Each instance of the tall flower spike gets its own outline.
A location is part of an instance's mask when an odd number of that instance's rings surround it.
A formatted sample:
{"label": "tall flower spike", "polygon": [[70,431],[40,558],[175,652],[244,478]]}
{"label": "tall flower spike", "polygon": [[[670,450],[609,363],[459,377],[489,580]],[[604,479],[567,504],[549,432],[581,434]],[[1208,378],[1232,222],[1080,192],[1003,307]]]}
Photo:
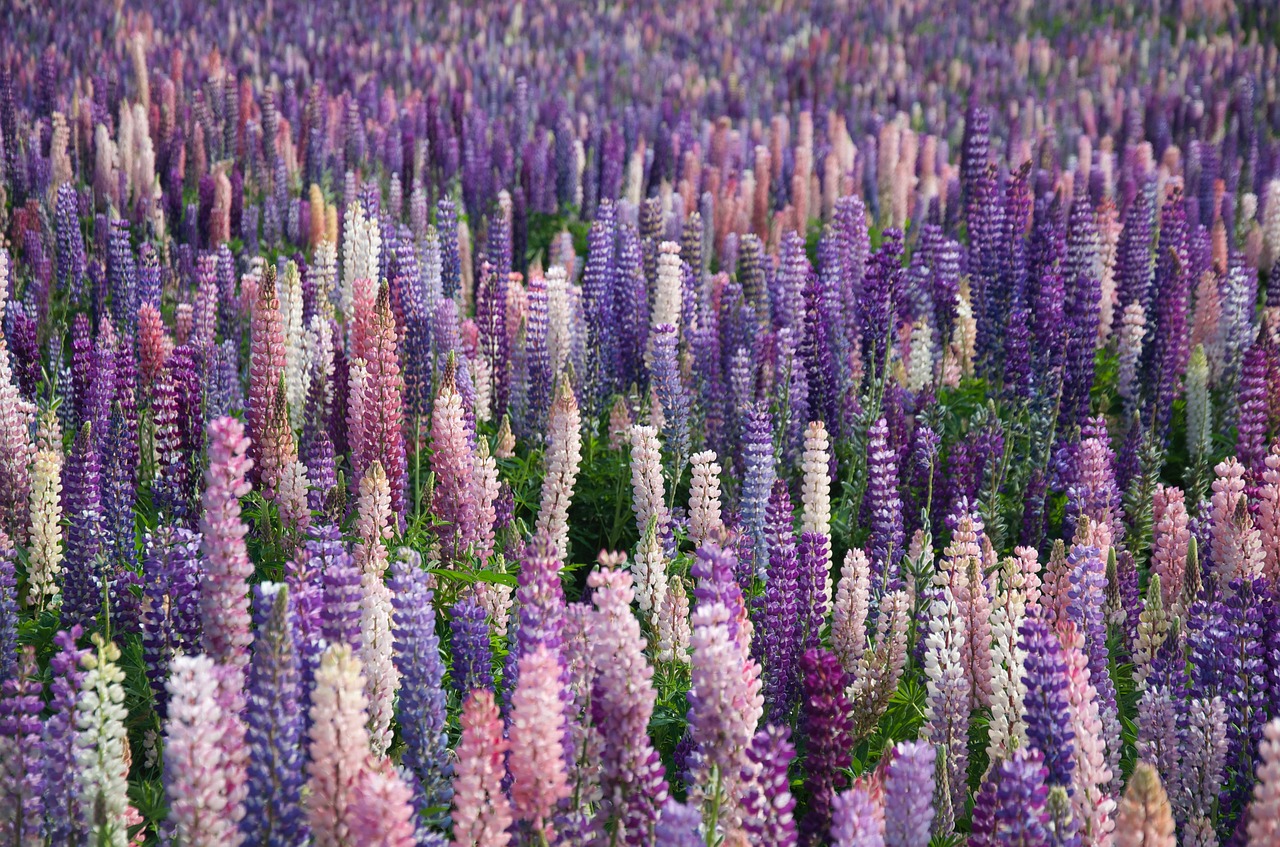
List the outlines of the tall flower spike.
{"label": "tall flower spike", "polygon": [[769,547],[769,561],[765,579],[765,592],[752,609],[759,637],[754,646],[764,665],[765,677],[765,696],[770,708],[771,719],[781,723],[795,705],[798,689],[797,655],[801,652],[802,623],[799,602],[799,567],[793,527],[791,503],[785,481],[777,479],[769,502],[767,535]]}
{"label": "tall flower spike", "polygon": [[401,675],[398,703],[399,726],[406,746],[401,761],[416,778],[414,788],[415,802],[420,813],[448,806],[451,796],[451,770],[446,729],[446,700],[443,688],[445,670],[435,625],[436,617],[433,594],[418,552],[403,547],[391,567],[391,596],[394,607],[393,630],[397,667]]}
{"label": "tall flower spike", "polygon": [[302,281],[297,263],[291,259],[284,264],[283,274],[279,279],[279,294],[285,358],[286,393],[291,420],[301,420],[311,373],[306,364],[304,347],[306,340],[304,329],[304,299]]}
{"label": "tall flower spike", "polygon": [[[378,288],[369,321],[365,348],[356,351],[357,361],[364,361],[363,381],[358,391],[352,393],[353,400],[348,419],[354,470],[363,474],[374,461],[382,462],[389,483],[392,507],[402,526],[406,515],[407,462],[403,432],[403,383],[397,351],[398,329],[391,308],[388,287],[385,283]],[[358,379],[353,371],[352,380]]]}
{"label": "tall flower spike", "polygon": [[117,354],[116,392],[112,402],[109,420],[104,428],[104,438],[101,449],[104,457],[103,486],[103,506],[110,560],[114,565],[132,567],[137,563],[135,506],[140,456],[138,433],[138,403],[136,391],[136,362],[131,352],[126,349]]}
{"label": "tall flower spike", "polygon": [[58,577],[62,570],[62,536],[61,521],[63,508],[61,496],[62,438],[56,415],[52,412],[46,412],[41,421],[42,432],[32,468],[31,481],[30,528],[27,565],[28,581],[27,603],[38,611],[48,607],[59,592]]}
{"label": "tall flower spike", "polygon": [[535,535],[524,547],[521,561],[515,598],[518,614],[508,642],[508,652],[504,681],[508,694],[519,684],[519,658],[543,645],[560,652],[565,646],[563,635],[566,610],[564,593],[561,581],[560,564],[548,539],[543,535]]}
{"label": "tall flower spike", "polygon": [[1116,824],[1114,844],[1118,847],[1175,847],[1174,820],[1167,796],[1155,769],[1147,763],[1139,762],[1136,767],[1116,812]]}
{"label": "tall flower spike", "polygon": [[285,377],[286,359],[284,332],[277,287],[277,277],[274,265],[268,265],[252,309],[250,336],[250,361],[246,418],[248,434],[251,439],[249,456],[258,466],[258,474],[265,472],[260,459],[269,417],[274,407],[275,395]]}
{"label": "tall flower spike", "polygon": [[991,615],[992,659],[992,675],[991,719],[989,725],[988,756],[991,761],[1007,756],[1012,750],[1025,742],[1024,701],[1026,690],[1023,680],[1026,654],[1020,644],[1020,630],[1026,618],[1028,607],[1037,608],[1039,604],[1028,604],[1028,595],[1035,594],[1038,601],[1040,567],[1036,551],[1032,548],[1020,547],[1015,549],[1015,555],[1004,559],[998,575],[1000,585],[994,598]]}
{"label": "tall flower spike", "polygon": [[308,836],[301,801],[303,781],[303,719],[300,696],[300,670],[287,588],[277,583],[262,583],[255,590],[255,637],[247,684],[246,739],[249,750],[245,816],[241,823],[241,830],[247,844],[296,843]]}
{"label": "tall flower spike", "polygon": [[910,614],[910,600],[906,591],[898,590],[881,598],[876,625],[875,641],[865,653],[848,692],[850,702],[854,704],[855,738],[864,739],[878,724],[899,684],[907,662],[907,639]]}
{"label": "tall flower spike", "polygon": [[505,847],[512,838],[508,830],[513,820],[511,804],[502,788],[504,773],[503,759],[509,744],[502,734],[502,723],[491,691],[476,688],[465,700],[461,717],[462,734],[457,747],[454,782],[453,847]]}
{"label": "tall flower spike", "polygon": [[602,817],[613,822],[619,843],[638,846],[650,842],[660,807],[668,795],[660,757],[646,731],[658,696],[652,682],[653,670],[646,658],[639,622],[629,609],[634,596],[631,575],[625,572],[604,568],[593,571],[588,578],[595,610],[587,627],[595,679],[590,711],[597,726],[609,726],[601,753]]}
{"label": "tall flower spike", "polygon": [[360,654],[365,673],[370,709],[370,729],[375,755],[383,756],[390,745],[394,698],[399,682],[399,675],[393,661],[392,619],[392,599],[384,578],[387,565],[387,541],[393,533],[394,512],[387,478],[379,461],[374,460],[361,480],[357,522],[359,538],[355,548],[355,562],[360,571],[361,588],[360,611]]}
{"label": "tall flower spike", "polygon": [[844,674],[834,654],[821,648],[812,648],[804,653],[799,664],[803,678],[803,692],[800,711],[800,726],[805,739],[805,787],[810,799],[808,812],[801,822],[801,832],[805,845],[817,845],[823,843],[832,826],[833,803],[838,792],[848,785],[844,772],[850,763],[853,745],[851,711],[844,689]]}
{"label": "tall flower spike", "polygon": [[450,621],[452,662],[452,683],[463,698],[475,688],[484,688],[490,690],[494,687],[489,623],[486,612],[474,592],[468,594],[453,607]]}
{"label": "tall flower spike", "polygon": [[983,566],[984,560],[995,557],[967,555],[961,557],[949,556],[949,582],[958,611],[964,622],[964,642],[962,648],[962,661],[967,681],[971,687],[971,708],[988,706],[992,695],[991,608]]}
{"label": "tall flower spike", "polygon": [[[2,527],[10,537],[20,542],[25,540],[27,522],[26,518],[30,489],[30,463],[36,448],[29,434],[36,415],[36,407],[22,396],[13,375],[7,342],[0,338],[0,520]],[[10,257],[7,248],[0,248],[0,312],[4,309],[10,287]]]}
{"label": "tall flower spike", "polygon": [[1245,352],[1239,376],[1237,414],[1237,437],[1236,452],[1239,459],[1254,479],[1261,475],[1267,453],[1268,411],[1268,353],[1266,345],[1254,342]]}
{"label": "tall flower spike", "polygon": [[1234,458],[1229,458],[1215,467],[1216,478],[1213,483],[1212,512],[1212,544],[1209,552],[1213,572],[1222,590],[1229,591],[1230,582],[1238,578],[1251,579],[1261,574],[1265,559],[1261,543],[1261,537],[1249,513],[1246,492],[1245,467]]}
{"label": "tall flower spike", "polygon": [[776,475],[772,439],[772,418],[767,409],[757,406],[747,412],[743,427],[741,452],[743,468],[739,508],[744,527],[752,542],[754,568],[757,575],[763,575],[768,561],[768,548],[765,532],[768,501]]}
{"label": "tall flower spike", "polygon": [[1039,751],[1033,747],[1018,750],[1009,758],[998,763],[979,795],[979,803],[991,803],[987,808],[974,810],[975,833],[978,829],[976,822],[979,818],[991,820],[990,838],[975,838],[976,846],[1050,844],[1050,819],[1046,808],[1047,788],[1045,783],[1046,771]]}
{"label": "tall flower spike", "polygon": [[58,649],[49,660],[52,673],[50,715],[44,724],[41,742],[43,761],[43,803],[47,818],[46,833],[52,843],[80,843],[87,838],[87,811],[84,806],[77,764],[77,704],[84,679],[82,665],[89,651],[76,648],[76,642],[82,631],[75,627],[58,633],[53,638]]}
{"label": "tall flower spike", "polygon": [[1260,534],[1264,554],[1263,573],[1274,585],[1280,577],[1280,443],[1276,443],[1264,460],[1264,469],[1262,473],[1262,483],[1258,491],[1258,503],[1257,524]]}
{"label": "tall flower spike", "polygon": [[[0,688],[0,755],[4,763],[0,771],[0,835],[6,843],[23,847],[39,847],[44,844],[42,837],[43,800],[42,789],[43,746],[41,742],[41,713],[43,709],[42,686],[38,676],[34,647],[26,646],[17,657],[17,668],[3,668],[3,684]],[[5,649],[16,649],[16,644],[4,644]]]}
{"label": "tall flower spike", "polygon": [[798,595],[800,607],[803,611],[799,625],[802,644],[806,647],[816,646],[821,641],[821,635],[826,623],[831,601],[830,583],[831,546],[829,537],[825,534],[805,530],[801,535],[799,547],[799,560]]}
{"label": "tall flower spike", "polygon": [[119,665],[120,650],[95,632],[93,651],[84,656],[83,663],[86,672],[76,707],[76,766],[89,820],[89,827],[94,844],[125,847],[128,839],[126,814],[129,807],[127,795],[128,760],[124,682],[125,672]]}
{"label": "tall flower spike", "polygon": [[689,451],[690,438],[689,421],[691,411],[688,392],[681,378],[677,347],[677,329],[670,324],[661,324],[652,328],[649,338],[652,361],[650,367],[651,378],[655,393],[663,409],[663,436],[669,453],[674,457],[673,464],[683,463]]}
{"label": "tall flower spike", "polygon": [[797,842],[796,822],[794,818],[795,800],[790,791],[788,768],[795,755],[788,728],[767,725],[756,733],[746,752],[746,763],[742,772],[742,830],[755,839],[755,843],[769,847],[793,847]]}
{"label": "tall flower spike", "polygon": [[[641,540],[632,570],[635,575],[639,609],[646,612],[658,609],[666,592],[666,551],[663,543],[669,531],[669,515],[666,507],[659,441],[657,431],[653,426],[635,425],[630,432],[631,452],[632,506]],[[658,543],[644,544],[644,537],[651,533]]]}
{"label": "tall flower spike", "polygon": [[834,602],[831,627],[832,646],[846,673],[852,674],[857,668],[867,648],[866,623],[870,606],[870,565],[864,552],[856,547],[847,550]]}
{"label": "tall flower spike", "polygon": [[689,608],[689,598],[682,579],[677,576],[672,578],[654,621],[654,627],[657,638],[657,661],[662,662],[677,661],[686,664],[690,662],[689,651],[691,636],[691,628]]}
{"label": "tall flower spike", "polygon": [[831,536],[831,464],[830,441],[825,425],[820,421],[809,422],[805,434],[801,465],[803,477],[801,496],[803,507],[801,521],[801,532],[810,531]]}
{"label": "tall flower spike", "polygon": [[[1081,640],[1081,648],[1088,661],[1088,680],[1097,695],[1097,708],[1102,724],[1101,742],[1106,751],[1107,763],[1113,776],[1118,772],[1120,745],[1120,728],[1115,686],[1110,675],[1106,623],[1103,617],[1106,584],[1105,567],[1097,547],[1074,545],[1068,557],[1068,565],[1071,569],[1068,616],[1076,628],[1076,634]],[[1063,638],[1064,649],[1069,650],[1068,640]],[[1078,743],[1087,740],[1078,736]]]}
{"label": "tall flower spike", "polygon": [[1073,534],[1079,522],[1086,517],[1094,524],[1109,526],[1111,542],[1118,545],[1125,536],[1120,492],[1116,482],[1113,457],[1104,427],[1099,434],[1083,438],[1076,452],[1075,481],[1068,489],[1068,526]]}
{"label": "tall flower spike", "polygon": [[1209,393],[1209,366],[1203,345],[1196,345],[1191,353],[1185,380],[1186,414],[1186,440],[1191,458],[1196,461],[1206,458],[1211,446],[1213,427],[1213,414]]}
{"label": "tall flower spike", "polygon": [[187,529],[161,527],[145,537],[142,631],[143,653],[158,715],[164,718],[167,691],[165,685],[171,660],[175,655],[197,653],[201,641],[199,600],[201,579],[200,536]]}
{"label": "tall flower spike", "polygon": [[1108,732],[1106,720],[1102,713],[1102,701],[1091,679],[1091,664],[1073,624],[1064,621],[1058,624],[1066,663],[1068,709],[1074,740],[1073,808],[1084,840],[1087,844],[1105,843],[1114,827],[1112,816],[1116,803],[1107,790],[1115,772],[1108,762],[1107,757],[1113,744],[1118,748],[1119,730]]}
{"label": "tall flower spike", "polygon": [[15,567],[15,550],[7,536],[0,532],[0,682],[13,675],[18,658],[18,614],[17,579]]}
{"label": "tall flower spike", "polygon": [[317,847],[343,847],[352,843],[352,815],[356,789],[363,773],[371,764],[367,726],[367,706],[360,664],[349,645],[335,644],[326,649],[315,675],[315,686],[312,696],[309,736],[308,790],[305,801],[308,822]]}
{"label": "tall flower spike", "polygon": [[900,742],[890,751],[884,779],[885,829],[885,847],[928,847],[934,815],[933,803],[934,789],[935,748],[924,742]]}
{"label": "tall flower spike", "polygon": [[[1192,697],[1180,719],[1180,744],[1182,756],[1181,791],[1176,800],[1178,819],[1187,821],[1188,832],[1211,832],[1214,813],[1225,775],[1227,718],[1226,709],[1221,698]],[[1203,841],[1197,843],[1216,843]]]}
{"label": "tall flower spike", "polygon": [[904,554],[905,538],[901,500],[898,495],[898,475],[896,459],[888,444],[888,430],[886,421],[882,416],[872,425],[868,437],[868,473],[867,502],[871,516],[871,540],[872,588],[874,593],[881,594],[898,586],[898,564]]}
{"label": "tall flower spike", "polygon": [[1154,489],[1152,518],[1154,524],[1150,567],[1152,574],[1159,574],[1163,603],[1172,615],[1179,616],[1182,610],[1181,598],[1187,559],[1187,552],[1190,539],[1189,522],[1183,493],[1180,489],[1159,485]]}
{"label": "tall flower spike", "polygon": [[689,760],[693,787],[691,798],[699,801],[706,809],[719,809],[720,821],[737,821],[741,774],[746,761],[746,751],[763,711],[763,699],[760,694],[759,666],[731,636],[728,610],[723,603],[699,603],[693,617],[691,684],[687,699],[689,704],[688,719],[689,734],[696,747]]}
{"label": "tall flower spike", "polygon": [[469,428],[464,413],[462,399],[456,387],[457,361],[450,355],[435,401],[431,424],[432,440],[432,469],[436,477],[432,498],[432,510],[440,522],[434,527],[440,541],[442,563],[451,564],[464,556],[474,536],[478,506],[474,475],[474,456],[469,437]]}
{"label": "tall flower spike", "polygon": [[255,462],[261,493],[265,499],[277,501],[280,511],[296,521],[299,509],[295,499],[298,492],[294,486],[285,492],[285,478],[297,461],[297,446],[290,420],[285,379],[282,377],[273,395],[263,430],[255,436],[258,440]]}
{"label": "tall flower spike", "polygon": [[100,560],[102,533],[100,470],[98,455],[92,444],[91,424],[85,423],[77,435],[66,472],[66,511],[68,515],[63,606],[63,615],[71,622],[91,627],[103,610],[105,582]]}
{"label": "tall flower spike", "polygon": [[1072,786],[1075,763],[1074,733],[1071,727],[1068,710],[1066,665],[1058,639],[1039,616],[1029,616],[1022,625],[1020,646],[1025,655],[1023,682],[1025,689],[1024,704],[1027,741],[1042,752],[1047,772],[1046,781],[1052,785]]}
{"label": "tall flower spike", "polygon": [[964,652],[965,636],[960,615],[949,588],[944,587],[940,596],[933,600],[929,614],[929,630],[925,640],[924,672],[927,680],[927,698],[925,710],[925,724],[921,732],[921,739],[933,743],[943,756],[943,766],[938,773],[946,776],[946,784],[939,789],[948,793],[946,806],[939,808],[940,818],[937,829],[944,834],[952,830],[955,815],[963,812],[967,787],[968,760],[969,698],[970,690],[962,662]]}
{"label": "tall flower spike", "polygon": [[512,780],[511,797],[516,817],[527,821],[536,837],[549,843],[556,839],[551,817],[556,806],[570,795],[563,753],[567,730],[562,699],[561,664],[558,651],[541,646],[520,659],[519,684],[512,696],[509,769]]}
{"label": "tall flower spike", "polygon": [[248,664],[251,641],[248,590],[248,580],[253,574],[253,565],[248,556],[245,539],[248,529],[241,516],[240,499],[249,493],[251,486],[245,477],[253,462],[244,455],[249,443],[240,421],[224,416],[208,426],[209,466],[206,471],[201,523],[204,575],[200,603],[205,652],[217,661],[244,668]]}
{"label": "tall flower spike", "polygon": [[1157,769],[1172,801],[1176,804],[1183,792],[1181,753],[1178,726],[1179,714],[1182,710],[1187,678],[1185,669],[1181,662],[1171,662],[1169,650],[1161,650],[1159,663],[1148,676],[1137,705],[1137,732],[1136,752],[1138,760],[1147,762]]}
{"label": "tall flower spike", "polygon": [[1135,300],[1125,307],[1117,334],[1117,344],[1119,355],[1117,382],[1117,392],[1124,401],[1124,410],[1127,416],[1132,414],[1138,407],[1139,394],[1141,390],[1139,374],[1143,349],[1143,340],[1146,334],[1146,317],[1143,305]]}
{"label": "tall flower spike", "polygon": [[568,551],[568,513],[582,458],[581,420],[578,405],[569,379],[560,380],[551,408],[548,427],[548,445],[546,455],[546,471],[544,476],[536,531],[552,539],[559,560],[564,564]]}
{"label": "tall flower spike", "polygon": [[689,536],[696,546],[700,546],[710,538],[719,536],[723,529],[721,514],[721,488],[720,481],[721,467],[717,461],[715,452],[709,450],[696,453],[691,457],[691,479],[689,509]]}
{"label": "tall flower spike", "polygon": [[1152,573],[1148,585],[1148,594],[1139,618],[1136,643],[1133,652],[1134,676],[1135,684],[1140,692],[1145,687],[1147,678],[1150,674],[1157,654],[1168,635],[1171,623],[1166,609],[1163,604],[1163,593],[1159,573]]}
{"label": "tall flower spike", "polygon": [[164,753],[165,789],[170,810],[169,819],[174,835],[182,844],[203,847],[236,843],[239,838],[235,823],[227,812],[225,761],[216,728],[225,719],[218,698],[219,683],[216,664],[206,655],[175,657],[169,686],[169,706]]}

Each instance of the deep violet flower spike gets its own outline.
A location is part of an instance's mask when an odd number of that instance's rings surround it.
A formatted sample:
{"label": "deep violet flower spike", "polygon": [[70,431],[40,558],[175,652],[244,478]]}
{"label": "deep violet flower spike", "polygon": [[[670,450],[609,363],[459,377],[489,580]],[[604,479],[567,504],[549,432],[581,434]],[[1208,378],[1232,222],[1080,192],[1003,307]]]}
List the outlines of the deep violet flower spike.
{"label": "deep violet flower spike", "polygon": [[[805,789],[810,798],[808,813],[801,821],[801,833],[805,845],[822,845],[831,829],[833,803],[837,793],[847,787],[846,769],[851,761],[853,742],[852,709],[845,693],[844,673],[836,656],[828,650],[814,648],[805,652],[800,662],[800,670],[803,677],[803,692],[800,714],[800,727],[804,740]],[[924,745],[928,750],[932,769],[932,748]],[[903,842],[904,847],[914,847],[915,842]],[[931,795],[932,774],[930,770],[928,783]]]}
{"label": "deep violet flower spike", "polygon": [[361,603],[362,595],[360,571],[342,539],[337,527],[330,525],[314,528],[308,546],[312,567],[320,569],[323,591],[321,633],[328,644],[348,644],[357,652],[361,646]]}
{"label": "deep violet flower spike", "polygon": [[142,637],[143,653],[158,715],[164,719],[168,693],[166,685],[170,663],[173,655],[198,653],[201,640],[200,594],[201,584],[200,535],[184,527],[171,528],[162,526],[147,535],[144,543]]}
{"label": "deep violet flower spike", "polygon": [[490,628],[485,609],[473,594],[462,600],[453,607],[450,621],[452,661],[452,681],[457,691],[464,697],[475,688],[494,690]]}
{"label": "deep violet flower spike", "polygon": [[102,536],[100,469],[98,455],[92,444],[91,426],[86,424],[79,429],[65,473],[64,506],[68,521],[64,567],[65,574],[62,612],[67,623],[92,627],[104,608],[104,579],[103,564],[100,559]]}
{"label": "deep violet flower spike", "polygon": [[904,274],[901,264],[902,246],[902,233],[894,228],[884,231],[881,246],[871,258],[864,281],[861,322],[863,360],[868,374],[874,374],[877,379],[884,380],[887,349],[891,343],[894,326],[894,307]]}
{"label": "deep violet flower spike", "polygon": [[[992,831],[989,839],[982,842],[993,847],[1008,845],[1050,845],[1050,819],[1046,807],[1048,789],[1045,780],[1047,772],[1040,751],[1031,747],[1015,750],[1011,757],[998,763],[989,778],[995,791],[984,790],[980,795],[984,804],[990,804],[983,812],[982,817],[989,815]],[[980,813],[975,809],[975,819]]]}
{"label": "deep violet flower spike", "polygon": [[799,565],[792,521],[792,509],[786,481],[775,480],[769,503],[767,535],[769,548],[769,558],[762,612],[757,618],[757,643],[765,670],[764,692],[772,720],[783,723],[794,707],[797,695],[797,657],[800,653],[801,626],[799,601]]}
{"label": "deep violet flower spike", "polygon": [[77,726],[76,703],[79,698],[84,678],[83,661],[88,651],[77,648],[76,644],[83,632],[78,625],[55,634],[54,640],[58,650],[50,659],[50,669],[52,673],[50,715],[45,722],[41,740],[43,753],[44,775],[43,789],[46,818],[46,833],[51,844],[82,844],[87,837],[87,811],[84,805],[77,761]]}
{"label": "deep violet flower spike", "polygon": [[134,511],[140,453],[138,439],[136,387],[136,367],[131,353],[123,350],[116,355],[115,383],[115,397],[102,443],[103,467],[102,471],[104,528],[108,557],[113,564],[134,567],[137,560],[135,516]]}
{"label": "deep violet flower spike", "polygon": [[903,508],[898,492],[899,483],[896,456],[888,442],[888,428],[885,418],[880,418],[871,427],[868,438],[868,471],[867,504],[870,511],[872,532],[870,546],[873,592],[882,593],[895,589],[899,579],[899,563],[903,555],[905,543]]}
{"label": "deep violet flower spike", "polygon": [[436,227],[440,238],[442,290],[445,297],[450,299],[457,298],[461,287],[462,271],[459,250],[457,213],[453,201],[447,198],[441,198],[437,205]]}
{"label": "deep violet flower spike", "polygon": [[1074,768],[1074,737],[1069,718],[1068,686],[1066,662],[1058,639],[1044,620],[1037,616],[1030,616],[1023,622],[1020,632],[1020,647],[1024,652],[1023,681],[1026,691],[1023,698],[1028,742],[1043,754],[1043,763],[1047,771],[1046,779],[1049,784],[1071,787]]}
{"label": "deep violet flower spike", "polygon": [[418,552],[403,547],[391,565],[390,591],[394,608],[393,623],[396,667],[400,674],[397,716],[405,748],[401,761],[414,777],[414,798],[419,814],[431,816],[439,822],[442,810],[447,810],[452,798],[452,768],[448,746],[444,684],[445,670],[436,629],[435,597],[429,586],[429,579]]}
{"label": "deep violet flower spike", "polygon": [[56,204],[56,230],[58,265],[58,281],[62,291],[66,293],[72,303],[79,303],[83,295],[83,285],[86,261],[84,242],[80,226],[78,203],[74,186],[68,182],[58,186]]}

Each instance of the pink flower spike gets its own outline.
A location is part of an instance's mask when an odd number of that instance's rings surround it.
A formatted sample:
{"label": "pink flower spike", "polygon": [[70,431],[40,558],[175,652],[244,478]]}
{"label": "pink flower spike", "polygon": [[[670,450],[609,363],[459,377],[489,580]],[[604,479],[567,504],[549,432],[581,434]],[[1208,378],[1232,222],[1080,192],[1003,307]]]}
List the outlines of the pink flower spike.
{"label": "pink flower spike", "polygon": [[254,571],[244,540],[248,529],[241,517],[240,499],[252,489],[245,476],[254,464],[245,454],[250,443],[239,420],[222,416],[210,423],[208,429],[209,466],[207,470],[201,522],[202,550],[205,571],[200,603],[205,651],[215,660],[244,668],[248,663],[251,642],[248,582]]}
{"label": "pink flower spike", "polygon": [[515,813],[550,843],[555,840],[551,817],[557,804],[571,794],[563,757],[563,747],[566,730],[561,681],[561,664],[558,653],[541,645],[533,652],[521,658],[519,665],[519,684],[512,696],[512,720],[509,732],[511,751],[509,766],[513,780],[511,794]]}
{"label": "pink flower spike", "polygon": [[367,847],[413,847],[416,843],[414,825],[416,812],[412,804],[413,792],[402,776],[387,763],[380,767],[365,769],[356,784],[350,819],[351,843]]}
{"label": "pink flower spike", "polygon": [[[454,847],[506,847],[512,837],[508,831],[513,821],[511,805],[502,788],[505,769],[502,761],[509,745],[502,732],[502,723],[492,692],[479,688],[472,691],[464,705],[461,717],[462,735],[456,750],[457,760],[454,776]],[[556,746],[554,753],[559,756],[561,747]]]}

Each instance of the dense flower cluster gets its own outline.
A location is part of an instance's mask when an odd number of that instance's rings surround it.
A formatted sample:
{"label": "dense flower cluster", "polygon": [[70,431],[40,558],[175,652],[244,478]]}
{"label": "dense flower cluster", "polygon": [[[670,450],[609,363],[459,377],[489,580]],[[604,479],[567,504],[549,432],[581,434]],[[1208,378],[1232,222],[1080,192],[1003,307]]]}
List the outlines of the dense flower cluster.
{"label": "dense flower cluster", "polygon": [[818,847],[1130,847],[1275,847],[1280,836],[1280,73],[1276,12],[1265,3],[1088,4],[936,3],[469,3],[52,3],[7,9],[0,61],[0,845],[420,847]]}

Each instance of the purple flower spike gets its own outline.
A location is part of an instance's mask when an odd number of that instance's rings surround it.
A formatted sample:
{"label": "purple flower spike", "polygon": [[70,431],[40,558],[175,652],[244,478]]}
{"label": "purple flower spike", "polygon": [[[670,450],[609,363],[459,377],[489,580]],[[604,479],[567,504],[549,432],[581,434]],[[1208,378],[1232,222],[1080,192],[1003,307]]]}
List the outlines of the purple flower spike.
{"label": "purple flower spike", "polygon": [[[805,787],[810,799],[808,813],[800,824],[805,845],[821,845],[831,830],[833,804],[837,793],[848,785],[845,770],[850,764],[853,742],[851,708],[845,693],[844,673],[835,654],[816,647],[807,651],[800,661],[804,692],[801,707],[800,727],[804,740]],[[931,796],[933,747],[921,745],[929,754],[928,786]],[[927,820],[925,842],[903,841],[901,847],[924,847],[927,843]],[[930,796],[926,795],[925,802],[929,806]],[[911,814],[919,814],[921,810],[916,809]]]}
{"label": "purple flower spike", "polygon": [[901,742],[892,749],[885,773],[885,847],[928,847],[934,814],[933,801],[934,791],[935,747],[923,742]]}

